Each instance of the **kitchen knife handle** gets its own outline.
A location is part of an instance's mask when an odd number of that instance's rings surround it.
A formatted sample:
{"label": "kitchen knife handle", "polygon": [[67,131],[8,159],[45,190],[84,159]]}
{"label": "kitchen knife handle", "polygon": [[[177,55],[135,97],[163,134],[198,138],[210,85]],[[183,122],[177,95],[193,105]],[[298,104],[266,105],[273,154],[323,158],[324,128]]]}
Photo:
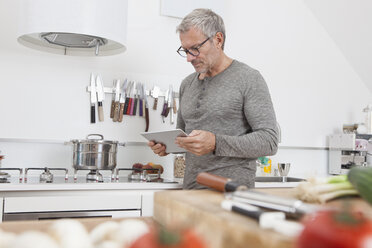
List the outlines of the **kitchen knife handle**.
{"label": "kitchen knife handle", "polygon": [[170,111],[170,107],[167,106],[165,112],[164,117],[167,117]]}
{"label": "kitchen knife handle", "polygon": [[125,100],[125,102],[123,114],[126,115],[127,115],[128,106],[129,104],[129,99],[130,99],[128,96]]}
{"label": "kitchen knife handle", "polygon": [[114,116],[113,121],[116,122],[118,121],[119,117],[120,104],[119,102],[115,102]]}
{"label": "kitchen knife handle", "polygon": [[157,109],[158,99],[159,98],[155,98],[154,101],[153,110],[156,110]]}
{"label": "kitchen knife handle", "polygon": [[99,121],[102,121],[100,122],[104,121],[104,117],[103,110],[102,102],[98,102],[98,113]]}
{"label": "kitchen knife handle", "polygon": [[133,103],[134,107],[133,105],[133,111],[132,111],[134,116],[135,114],[136,116],[137,106],[138,98],[134,98],[134,105]]}
{"label": "kitchen knife handle", "polygon": [[90,121],[92,124],[96,122],[95,119],[95,104],[93,104],[91,105],[90,118],[91,116]]}
{"label": "kitchen knife handle", "polygon": [[196,179],[197,183],[217,190],[223,192],[231,192],[236,190],[247,189],[245,186],[242,186],[236,183],[231,181],[231,179],[223,177],[209,173],[205,172],[200,172],[202,173],[199,173]]}
{"label": "kitchen knife handle", "polygon": [[114,118],[114,112],[115,106],[115,102],[113,99],[111,103],[110,118]]}
{"label": "kitchen knife handle", "polygon": [[128,115],[130,115],[130,111],[132,103],[132,98],[129,98],[128,103],[128,105],[126,113]]}
{"label": "kitchen knife handle", "polygon": [[146,124],[145,132],[147,132],[149,128],[149,110],[146,106],[145,110],[145,114]]}
{"label": "kitchen knife handle", "polygon": [[176,102],[175,98],[173,98],[173,113],[176,114],[177,113],[177,109]]}
{"label": "kitchen knife handle", "polygon": [[143,100],[141,99],[139,99],[139,116],[143,116]]}
{"label": "kitchen knife handle", "polygon": [[165,116],[166,111],[168,107],[166,103],[164,103],[161,115],[164,116]]}
{"label": "kitchen knife handle", "polygon": [[122,122],[123,118],[124,106],[125,104],[124,103],[120,103],[119,118],[119,120],[117,121]]}
{"label": "kitchen knife handle", "polygon": [[131,97],[130,107],[130,111],[129,115],[133,115],[134,103],[135,101],[134,100],[136,99],[132,98]]}

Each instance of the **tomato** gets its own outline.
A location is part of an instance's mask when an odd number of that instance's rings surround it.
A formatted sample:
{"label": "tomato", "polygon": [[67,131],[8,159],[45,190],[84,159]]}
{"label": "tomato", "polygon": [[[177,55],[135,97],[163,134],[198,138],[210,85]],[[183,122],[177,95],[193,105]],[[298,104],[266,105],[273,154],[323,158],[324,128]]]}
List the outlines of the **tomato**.
{"label": "tomato", "polygon": [[206,246],[204,243],[194,231],[190,229],[187,229],[183,231],[172,231],[168,230],[161,228],[157,230],[154,229],[138,238],[129,248],[205,248]]}
{"label": "tomato", "polygon": [[363,248],[372,247],[372,222],[364,217],[363,215],[356,213],[336,211],[320,211],[312,215],[309,215],[304,221],[304,229],[297,241],[297,248]]}
{"label": "tomato", "polygon": [[157,236],[155,232],[152,231],[145,234],[140,237],[130,245],[130,248],[160,248],[158,243],[157,240]]}

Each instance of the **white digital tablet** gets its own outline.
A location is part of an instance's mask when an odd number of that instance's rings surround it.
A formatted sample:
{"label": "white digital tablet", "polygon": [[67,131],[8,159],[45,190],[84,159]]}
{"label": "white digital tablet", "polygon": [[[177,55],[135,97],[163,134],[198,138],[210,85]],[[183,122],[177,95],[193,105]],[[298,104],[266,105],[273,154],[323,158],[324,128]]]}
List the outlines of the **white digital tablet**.
{"label": "white digital tablet", "polygon": [[166,147],[166,152],[169,153],[185,153],[186,151],[185,149],[178,147],[175,143],[175,139],[178,137],[186,137],[187,135],[183,130],[179,129],[175,129],[173,130],[162,131],[152,132],[142,132],[141,135],[145,138],[150,141],[154,141],[156,143],[160,143],[165,145]]}

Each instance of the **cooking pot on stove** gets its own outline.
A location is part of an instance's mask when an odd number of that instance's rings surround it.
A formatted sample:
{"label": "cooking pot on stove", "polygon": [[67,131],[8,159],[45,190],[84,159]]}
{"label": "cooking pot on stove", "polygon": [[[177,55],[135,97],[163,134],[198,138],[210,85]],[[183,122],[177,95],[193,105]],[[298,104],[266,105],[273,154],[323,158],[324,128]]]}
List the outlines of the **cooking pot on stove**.
{"label": "cooking pot on stove", "polygon": [[103,135],[97,134],[88,134],[85,140],[72,140],[68,143],[73,145],[73,168],[77,169],[96,170],[111,170],[116,167],[117,159],[117,147],[121,145],[121,146],[125,146],[125,143],[119,143],[118,141],[104,140]]}

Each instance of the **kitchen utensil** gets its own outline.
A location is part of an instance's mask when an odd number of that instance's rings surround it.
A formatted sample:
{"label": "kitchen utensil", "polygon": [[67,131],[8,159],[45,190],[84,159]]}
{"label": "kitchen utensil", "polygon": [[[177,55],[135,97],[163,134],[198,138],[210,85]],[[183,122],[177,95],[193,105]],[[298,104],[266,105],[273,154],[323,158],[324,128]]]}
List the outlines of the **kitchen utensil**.
{"label": "kitchen utensil", "polygon": [[152,91],[151,94],[154,99],[153,111],[154,110],[158,109],[157,108],[158,99],[159,95],[160,89],[158,86],[154,86]]}
{"label": "kitchen utensil", "polygon": [[170,124],[174,124],[174,120],[173,105],[173,88],[171,84],[169,87],[168,107],[168,111],[167,111],[170,116]]}
{"label": "kitchen utensil", "polygon": [[91,73],[90,84],[91,89],[90,94],[91,105],[90,112],[90,121],[91,123],[95,123],[95,106],[97,102],[97,93],[96,88],[95,77],[93,73]]}
{"label": "kitchen utensil", "polygon": [[[103,135],[97,134],[89,134],[85,140],[73,140],[67,143],[72,143],[73,147],[73,167],[76,169],[103,170],[110,170],[115,169],[116,165],[117,145],[125,146],[125,143],[119,143],[118,141],[104,140]],[[99,138],[91,138],[94,136]]]}
{"label": "kitchen utensil", "polygon": [[134,101],[132,115],[136,115],[137,111],[138,100],[139,96],[139,89],[140,83],[136,83],[136,86],[134,90]]}
{"label": "kitchen utensil", "polygon": [[133,83],[133,82],[130,81],[128,84],[125,94],[125,102],[123,114],[126,115],[128,115],[129,111],[128,113],[128,108],[130,105],[129,106],[130,100],[130,94]]}
{"label": "kitchen utensil", "polygon": [[146,88],[144,84],[143,85],[144,99],[145,111],[144,115],[146,120],[146,123],[145,132],[147,132],[149,128],[149,117],[148,102],[146,92]]}
{"label": "kitchen utensil", "polygon": [[113,122],[117,122],[119,118],[120,102],[120,93],[121,95],[120,89],[121,85],[120,80],[121,79],[116,80],[115,91],[115,102]]}
{"label": "kitchen utensil", "polygon": [[264,212],[259,208],[255,206],[248,204],[237,202],[230,200],[225,200],[221,202],[221,207],[226,210],[232,211],[249,217],[254,219],[258,221],[261,228],[268,229],[272,229],[278,232],[288,236],[294,237],[298,235],[303,229],[303,225],[300,223],[286,220],[286,215],[282,212]]}
{"label": "kitchen utensil", "polygon": [[97,75],[96,80],[97,95],[98,101],[98,113],[99,121],[104,121],[103,106],[103,102],[105,97],[104,93],[103,84],[101,79],[99,75]]}
{"label": "kitchen utensil", "polygon": [[232,192],[226,194],[226,198],[239,202],[251,204],[257,206],[274,210],[286,212],[287,213],[294,217],[301,217],[302,215],[316,211],[318,207],[308,204],[296,199],[286,198],[281,197],[262,193],[255,191],[246,189],[246,187],[238,184],[226,178],[219,176],[214,175],[210,173],[203,172],[198,174],[197,178],[197,182],[202,185],[224,192]]}
{"label": "kitchen utensil", "polygon": [[116,87],[117,80],[114,80],[113,83],[113,88],[112,92],[113,90],[111,105],[110,114],[110,118],[114,118],[115,103]]}
{"label": "kitchen utensil", "polygon": [[163,122],[164,123],[165,121],[164,120],[165,116],[166,118],[169,112],[168,104],[169,96],[169,88],[165,93],[163,106],[161,114]]}
{"label": "kitchen utensil", "polygon": [[119,104],[120,104],[119,112],[119,116],[118,121],[121,122],[122,122],[124,109],[126,96],[126,91],[128,84],[128,83],[127,79],[125,79],[120,96]]}
{"label": "kitchen utensil", "polygon": [[130,110],[129,115],[134,115],[134,111],[136,102],[136,82],[133,82],[133,87],[131,88],[130,97]]}

